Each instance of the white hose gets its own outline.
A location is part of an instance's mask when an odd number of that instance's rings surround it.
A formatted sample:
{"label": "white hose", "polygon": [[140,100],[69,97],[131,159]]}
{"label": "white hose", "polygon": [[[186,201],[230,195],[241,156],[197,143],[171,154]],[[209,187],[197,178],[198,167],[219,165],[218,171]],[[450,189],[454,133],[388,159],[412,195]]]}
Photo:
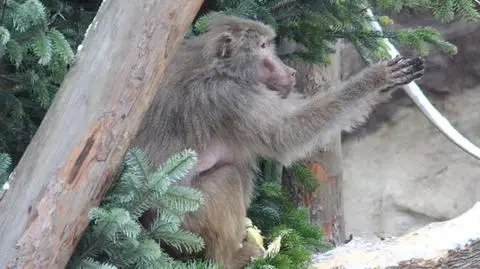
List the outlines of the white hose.
{"label": "white hose", "polygon": [[[403,86],[404,90],[430,122],[437,128],[449,139],[463,150],[479,160],[480,158],[480,148],[473,144],[455,129],[450,123],[432,104],[426,97],[416,83],[413,81],[410,83]],[[394,46],[387,38],[382,38],[387,46],[390,57],[393,58],[400,54],[398,50]],[[371,10],[367,8],[367,13],[372,19],[371,27],[380,32],[383,31],[379,23],[374,18],[374,16]]]}

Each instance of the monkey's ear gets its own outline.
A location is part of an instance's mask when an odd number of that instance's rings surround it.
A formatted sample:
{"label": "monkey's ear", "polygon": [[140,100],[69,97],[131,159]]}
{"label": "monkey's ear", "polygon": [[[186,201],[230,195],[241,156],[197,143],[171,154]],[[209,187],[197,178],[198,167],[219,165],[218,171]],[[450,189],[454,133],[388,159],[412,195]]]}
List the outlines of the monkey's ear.
{"label": "monkey's ear", "polygon": [[229,33],[226,33],[222,34],[218,41],[217,50],[217,56],[220,58],[228,58],[231,56],[232,50],[232,42],[233,38],[232,35],[228,34]]}

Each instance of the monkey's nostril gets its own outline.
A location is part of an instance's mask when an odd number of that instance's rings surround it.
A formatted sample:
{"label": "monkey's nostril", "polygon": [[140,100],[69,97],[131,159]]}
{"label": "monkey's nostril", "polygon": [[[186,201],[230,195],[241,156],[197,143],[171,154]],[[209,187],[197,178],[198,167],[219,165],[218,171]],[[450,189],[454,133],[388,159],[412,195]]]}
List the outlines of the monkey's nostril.
{"label": "monkey's nostril", "polygon": [[296,70],[291,70],[291,76],[295,76],[296,74]]}

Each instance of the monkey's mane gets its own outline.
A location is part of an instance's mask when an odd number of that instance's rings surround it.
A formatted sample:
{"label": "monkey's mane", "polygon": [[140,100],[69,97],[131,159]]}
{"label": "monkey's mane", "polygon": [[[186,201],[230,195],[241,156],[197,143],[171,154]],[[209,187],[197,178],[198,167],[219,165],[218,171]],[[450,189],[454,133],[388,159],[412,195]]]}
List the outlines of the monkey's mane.
{"label": "monkey's mane", "polygon": [[228,32],[234,35],[242,33],[242,32],[251,30],[255,31],[260,35],[265,36],[269,39],[273,39],[276,35],[276,32],[269,26],[261,22],[235,17],[228,16],[224,14],[220,13],[215,13],[211,15],[209,22],[207,26],[207,32],[213,31],[213,29],[217,30],[221,29],[221,31]]}

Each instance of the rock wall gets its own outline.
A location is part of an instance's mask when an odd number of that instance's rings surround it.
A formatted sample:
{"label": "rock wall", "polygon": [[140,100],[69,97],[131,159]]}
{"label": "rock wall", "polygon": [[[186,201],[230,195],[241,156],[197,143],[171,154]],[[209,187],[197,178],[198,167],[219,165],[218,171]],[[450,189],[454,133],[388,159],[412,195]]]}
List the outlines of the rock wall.
{"label": "rock wall", "polygon": [[[368,122],[354,133],[345,135],[343,148],[344,160],[344,196],[346,227],[347,234],[384,237],[401,235],[432,222],[450,219],[460,215],[480,199],[480,162],[458,148],[432,126],[400,89],[391,103],[381,106],[373,113]],[[456,22],[444,25],[421,14],[404,14],[392,17],[399,27],[412,26],[432,26],[440,30],[447,39],[456,44],[459,50],[457,55],[451,57],[436,51],[426,58],[427,66],[426,74],[419,84],[437,109],[464,135],[476,144],[480,146],[480,23],[470,24]],[[346,79],[364,66],[361,60],[352,47],[347,45],[342,51],[343,64],[342,69],[342,79]],[[404,48],[399,48],[406,56],[409,52]]]}

